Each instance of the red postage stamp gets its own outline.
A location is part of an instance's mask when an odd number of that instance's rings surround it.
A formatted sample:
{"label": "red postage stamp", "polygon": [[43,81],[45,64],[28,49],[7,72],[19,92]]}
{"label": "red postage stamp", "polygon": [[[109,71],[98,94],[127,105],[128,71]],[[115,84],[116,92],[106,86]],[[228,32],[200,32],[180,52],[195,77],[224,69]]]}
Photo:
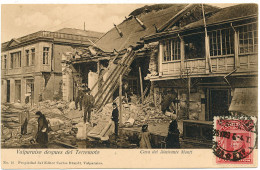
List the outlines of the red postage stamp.
{"label": "red postage stamp", "polygon": [[236,118],[226,117],[214,117],[213,146],[213,151],[216,156],[216,164],[253,164],[253,159],[254,149],[256,146],[257,137],[256,126],[256,117],[243,117],[239,118],[235,117]]}

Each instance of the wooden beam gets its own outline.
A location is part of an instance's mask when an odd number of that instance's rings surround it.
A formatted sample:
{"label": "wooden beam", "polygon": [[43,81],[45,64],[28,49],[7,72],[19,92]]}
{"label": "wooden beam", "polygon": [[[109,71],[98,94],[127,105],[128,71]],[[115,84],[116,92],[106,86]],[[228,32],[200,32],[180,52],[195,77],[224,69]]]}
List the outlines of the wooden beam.
{"label": "wooden beam", "polygon": [[120,75],[119,80],[119,107],[120,105],[119,110],[119,124],[121,127],[123,123],[122,122],[122,75]]}
{"label": "wooden beam", "polygon": [[184,62],[185,60],[185,43],[183,39],[184,38],[180,38],[180,49],[181,57],[180,55],[181,59],[181,72],[183,72],[185,68]]}
{"label": "wooden beam", "polygon": [[142,78],[141,69],[139,66],[139,70],[140,84],[141,93],[142,105],[144,102],[144,98],[143,91],[143,87]]}
{"label": "wooden beam", "polygon": [[182,18],[186,13],[186,12],[196,6],[196,4],[190,4],[188,5],[175,15],[162,26],[157,30],[160,32],[161,32],[171,27],[172,26]]}
{"label": "wooden beam", "polygon": [[187,100],[186,98],[187,102],[187,116],[186,114],[187,118],[188,119],[189,119],[189,115],[190,101],[190,93],[191,83],[191,79],[189,75],[188,74],[187,88]]}
{"label": "wooden beam", "polygon": [[238,55],[239,51],[238,46],[239,46],[238,39],[238,32],[234,30],[234,49],[235,63],[234,62],[235,66],[235,70],[236,69],[240,67],[239,60],[239,56]]}

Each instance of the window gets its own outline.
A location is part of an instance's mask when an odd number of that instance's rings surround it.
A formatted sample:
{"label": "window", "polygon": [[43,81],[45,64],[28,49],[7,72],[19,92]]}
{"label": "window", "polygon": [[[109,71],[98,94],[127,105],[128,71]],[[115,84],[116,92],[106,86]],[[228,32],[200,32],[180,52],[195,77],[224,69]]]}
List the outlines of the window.
{"label": "window", "polygon": [[4,69],[7,69],[7,55],[4,55]]}
{"label": "window", "polygon": [[31,49],[31,65],[34,65],[35,61],[35,49],[33,49],[35,48]]}
{"label": "window", "polygon": [[14,66],[14,57],[11,53],[11,55],[10,68],[12,69]]}
{"label": "window", "polygon": [[2,57],[1,55],[2,63],[2,69],[6,69],[7,67],[7,55],[3,55]]}
{"label": "window", "polygon": [[169,61],[180,60],[180,41],[176,39],[172,40],[167,40],[163,42],[164,50],[163,48],[164,53],[163,56],[164,54],[163,61],[165,62]]}
{"label": "window", "polygon": [[10,68],[16,68],[21,67],[21,51],[18,52],[12,53],[11,52],[11,57]]}
{"label": "window", "polygon": [[218,30],[210,32],[209,32],[210,50],[210,56],[223,56],[227,55],[234,54],[234,35],[232,30],[228,29],[224,29],[222,30]]}
{"label": "window", "polygon": [[25,50],[26,64],[26,66],[29,66],[29,50]]}
{"label": "window", "polygon": [[43,47],[43,64],[48,64],[49,52],[49,47]]}
{"label": "window", "polygon": [[195,35],[184,37],[185,45],[185,59],[192,59],[201,58],[205,58],[205,39],[203,34],[197,34]]}
{"label": "window", "polygon": [[245,25],[240,27],[238,27],[239,41],[239,52],[240,54],[253,53],[258,51],[258,46],[257,29],[257,25],[256,23],[252,23],[252,24]]}
{"label": "window", "polygon": [[134,94],[138,94],[138,89],[139,85],[138,87],[138,82],[137,78],[128,78],[128,84],[130,92]]}

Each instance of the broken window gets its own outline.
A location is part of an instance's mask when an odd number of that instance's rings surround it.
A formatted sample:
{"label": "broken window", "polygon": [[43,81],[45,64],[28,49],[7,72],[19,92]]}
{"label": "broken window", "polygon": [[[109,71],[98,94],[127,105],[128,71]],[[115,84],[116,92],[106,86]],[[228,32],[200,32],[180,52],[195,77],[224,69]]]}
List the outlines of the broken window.
{"label": "broken window", "polygon": [[43,64],[48,64],[49,52],[49,47],[43,47]]}
{"label": "broken window", "polygon": [[31,65],[34,65],[35,61],[35,49],[33,49],[35,48],[31,49]]}
{"label": "broken window", "polygon": [[10,68],[16,68],[21,67],[21,51],[18,52],[12,53],[11,52],[11,57]]}
{"label": "broken window", "polygon": [[234,35],[232,30],[230,29],[224,29],[220,30],[216,30],[211,32],[209,32],[210,53],[210,56],[223,56],[227,55],[234,54]]}
{"label": "broken window", "polygon": [[26,62],[26,66],[29,66],[29,50],[25,50]]}
{"label": "broken window", "polygon": [[203,34],[197,34],[199,35],[194,35],[186,37],[184,37],[185,47],[185,59],[192,59],[201,58],[205,58],[205,41],[204,36],[201,35]]}
{"label": "broken window", "polygon": [[242,54],[258,52],[258,47],[257,28],[257,24],[255,23],[250,23],[252,24],[243,25],[245,26],[238,27],[239,39],[239,53]]}
{"label": "broken window", "polygon": [[176,39],[172,40],[165,40],[163,43],[163,53],[164,57],[163,58],[163,62],[173,61],[178,60],[180,60],[180,41]]}

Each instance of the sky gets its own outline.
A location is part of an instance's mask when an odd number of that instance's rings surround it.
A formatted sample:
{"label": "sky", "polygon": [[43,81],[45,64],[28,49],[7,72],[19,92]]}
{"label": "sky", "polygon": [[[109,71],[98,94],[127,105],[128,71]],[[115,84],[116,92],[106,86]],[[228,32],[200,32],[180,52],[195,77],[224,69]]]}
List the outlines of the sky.
{"label": "sky", "polygon": [[[145,5],[146,4],[73,4],[29,4],[2,4],[1,9],[1,43],[11,40],[13,38],[18,38],[25,35],[42,30],[49,31],[55,31],[64,28],[70,28],[83,29],[85,24],[86,30],[89,30],[101,32],[107,32],[113,27],[113,23],[120,24],[124,20],[125,16],[128,16],[132,11]],[[219,7],[225,7],[230,6],[235,4],[212,4]]]}

